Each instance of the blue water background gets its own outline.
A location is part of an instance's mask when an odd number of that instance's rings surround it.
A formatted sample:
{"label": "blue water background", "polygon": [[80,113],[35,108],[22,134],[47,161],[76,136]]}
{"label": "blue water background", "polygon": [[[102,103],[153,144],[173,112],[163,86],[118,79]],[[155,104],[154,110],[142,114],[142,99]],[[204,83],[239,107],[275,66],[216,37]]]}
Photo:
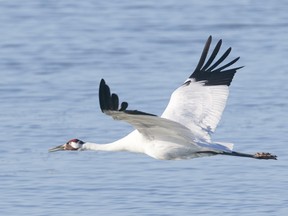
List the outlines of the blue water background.
{"label": "blue water background", "polygon": [[[2,0],[0,4],[0,142],[0,215],[35,215],[39,216],[62,215],[109,215],[113,216],[142,215],[236,215],[256,216],[263,215],[288,215],[288,126],[288,84],[288,4],[287,0],[271,1],[242,0],[204,1],[192,0],[142,1],[52,0],[38,1]],[[235,143],[235,150],[247,152],[267,151],[278,155],[279,161],[266,161],[220,156],[183,161],[158,161],[143,155],[129,153],[93,152],[67,152],[47,153],[48,148],[61,144],[72,138],[101,143],[111,142],[123,136],[132,130],[128,124],[114,121],[100,112],[98,101],[98,82],[104,77],[122,99],[129,101],[131,108],[160,115],[165,107],[173,90],[188,77],[196,65],[208,35],[213,35],[213,42],[223,38],[223,49],[233,46],[231,58],[241,56],[238,66],[246,65],[236,75],[231,87],[231,92],[225,112],[213,139]]]}

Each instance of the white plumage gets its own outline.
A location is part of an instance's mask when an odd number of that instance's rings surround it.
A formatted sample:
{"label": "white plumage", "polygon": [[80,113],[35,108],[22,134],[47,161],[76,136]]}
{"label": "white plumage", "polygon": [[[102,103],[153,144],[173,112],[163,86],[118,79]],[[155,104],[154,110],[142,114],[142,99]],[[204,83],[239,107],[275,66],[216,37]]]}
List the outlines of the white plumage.
{"label": "white plumage", "polygon": [[204,82],[195,82],[193,78],[185,82],[189,82],[189,85],[183,85],[174,91],[172,95],[169,103],[161,117],[169,119],[178,122],[190,129],[193,133],[195,138],[203,140],[210,142],[211,140],[210,134],[214,132],[224,110],[229,92],[228,86],[221,85],[213,86],[204,86]]}
{"label": "white plumage", "polygon": [[232,151],[233,143],[212,142],[211,135],[215,130],[221,118],[229,93],[229,86],[237,70],[242,67],[228,68],[238,61],[239,57],[220,67],[220,64],[224,61],[231,51],[231,48],[227,49],[221,57],[213,63],[221,47],[222,41],[218,42],[207,61],[206,60],[212,39],[211,35],[206,43],[198,64],[189,78],[178,88],[173,93],[168,104],[161,117],[136,110],[127,110],[128,102],[122,102],[120,108],[117,94],[111,94],[109,87],[102,78],[99,89],[99,99],[101,111],[117,120],[125,121],[133,126],[135,130],[121,139],[109,144],[99,144],[73,139],[64,144],[51,149],[49,151],[68,150],[84,150],[107,151],[127,151],[147,154],[153,158],[165,160],[188,159],[205,156],[220,155],[225,155],[247,157],[259,159],[276,159],[276,156],[269,153],[263,153],[249,154]]}

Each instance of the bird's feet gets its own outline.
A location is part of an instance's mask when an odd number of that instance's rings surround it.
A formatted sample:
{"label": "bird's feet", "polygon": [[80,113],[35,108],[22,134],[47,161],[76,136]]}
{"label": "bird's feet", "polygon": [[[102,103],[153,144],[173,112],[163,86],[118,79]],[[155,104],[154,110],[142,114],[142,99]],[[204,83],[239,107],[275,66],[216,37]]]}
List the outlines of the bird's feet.
{"label": "bird's feet", "polygon": [[272,159],[277,160],[277,156],[275,155],[270,154],[272,153],[259,152],[255,154],[254,157],[256,159],[267,159],[265,160]]}

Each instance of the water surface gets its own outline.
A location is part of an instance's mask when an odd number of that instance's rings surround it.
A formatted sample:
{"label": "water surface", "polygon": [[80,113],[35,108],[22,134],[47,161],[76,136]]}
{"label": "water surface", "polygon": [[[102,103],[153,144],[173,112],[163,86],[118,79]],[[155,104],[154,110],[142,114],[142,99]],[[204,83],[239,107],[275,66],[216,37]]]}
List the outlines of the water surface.
{"label": "water surface", "polygon": [[[287,187],[288,183],[287,158],[287,107],[288,103],[287,86],[288,27],[287,2],[283,0],[277,2],[243,1],[167,1],[163,2],[147,1],[51,1],[13,1],[0,1],[0,22],[1,26],[0,43],[0,99],[1,103],[0,126],[1,149],[0,154],[0,215],[7,215],[126,215],[270,215],[286,215],[288,211]],[[160,115],[165,107],[173,90],[187,78],[195,67],[208,35],[213,35],[214,41],[223,38],[223,48],[234,47],[230,58],[242,56],[238,64],[246,66],[237,73],[232,84],[227,108],[213,138],[220,141],[235,142],[235,150],[249,152],[268,151],[279,155],[279,161],[261,161],[242,158],[222,157],[203,158],[185,161],[158,161],[143,155],[128,153],[84,152],[71,152],[47,153],[48,148],[61,144],[72,138],[103,143],[118,139],[132,130],[130,126],[122,122],[116,122],[101,113],[98,104],[98,82],[104,77],[122,99],[129,101],[132,108]]]}

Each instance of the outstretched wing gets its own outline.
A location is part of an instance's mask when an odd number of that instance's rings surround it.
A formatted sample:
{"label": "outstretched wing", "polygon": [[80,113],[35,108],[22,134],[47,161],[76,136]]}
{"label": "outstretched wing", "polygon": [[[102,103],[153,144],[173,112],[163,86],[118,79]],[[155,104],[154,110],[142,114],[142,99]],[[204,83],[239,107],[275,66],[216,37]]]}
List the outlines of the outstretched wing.
{"label": "outstretched wing", "polygon": [[185,144],[191,143],[192,135],[189,129],[177,122],[172,121],[168,119],[162,118],[152,114],[143,112],[136,110],[127,110],[128,106],[128,102],[122,102],[119,107],[119,99],[116,93],[111,94],[109,86],[105,82],[103,78],[100,83],[99,90],[99,97],[100,107],[103,113],[107,114],[117,120],[121,120],[125,121],[129,123],[143,135],[148,139],[156,139],[166,141],[173,141],[178,143]]}
{"label": "outstretched wing", "polygon": [[220,49],[223,40],[219,40],[209,58],[206,62],[206,60],[211,43],[212,37],[210,36],[206,43],[201,56],[199,62],[191,76],[184,82],[184,84],[174,91],[166,108],[162,115],[162,117],[178,122],[190,129],[194,136],[199,139],[210,141],[210,134],[214,132],[221,117],[223,111],[225,107],[229,92],[228,86],[229,86],[237,70],[243,67],[237,67],[228,69],[228,67],[232,65],[239,60],[240,57],[236,58],[228,63],[221,66],[220,65],[227,57],[231,51],[231,47],[225,51],[223,55],[214,63],[214,61]]}

